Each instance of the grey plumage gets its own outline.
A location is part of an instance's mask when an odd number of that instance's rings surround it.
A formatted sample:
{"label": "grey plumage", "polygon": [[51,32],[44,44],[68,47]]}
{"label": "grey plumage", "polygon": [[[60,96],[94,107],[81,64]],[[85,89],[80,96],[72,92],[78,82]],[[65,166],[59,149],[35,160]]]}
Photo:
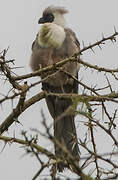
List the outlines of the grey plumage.
{"label": "grey plumage", "polygon": [[[73,31],[65,26],[63,16],[68,11],[63,8],[57,7],[49,7],[44,10],[43,17],[38,21],[43,24],[43,26],[32,45],[32,52],[30,64],[33,71],[37,70],[41,67],[45,67],[49,65],[53,64],[61,60],[69,57],[80,50],[80,45]],[[74,120],[74,114],[70,115],[67,115],[56,121],[57,118],[62,115],[69,106],[72,105],[72,100],[68,99],[60,98],[49,96],[46,100],[49,111],[54,120],[54,135],[57,140],[63,145],[67,148],[67,149],[75,158],[79,158],[78,150],[78,146],[73,137],[77,140],[75,125]],[[42,88],[48,92],[59,93],[78,93],[78,85],[76,81],[68,76],[64,72],[59,71],[42,83]],[[79,69],[79,64],[75,62],[69,62],[63,66],[63,69],[73,75],[77,78]],[[64,159],[65,155],[59,147],[55,144],[55,155]],[[59,171],[62,171],[64,167],[65,167],[63,163],[58,163],[57,167]],[[60,39],[62,39],[58,44],[58,39],[55,38],[55,34],[59,32],[56,30],[60,31]],[[54,72],[50,72],[41,75],[41,79],[45,77]],[[50,30],[52,27],[51,31],[50,36],[46,36]],[[45,37],[48,38],[45,42]],[[49,17],[46,17],[48,13]],[[55,43],[51,43],[52,40]],[[58,26],[53,26],[55,24]],[[64,29],[64,34],[63,32]],[[62,36],[61,34],[62,31]],[[65,32],[65,37],[64,35]],[[59,26],[59,30],[58,29]]]}

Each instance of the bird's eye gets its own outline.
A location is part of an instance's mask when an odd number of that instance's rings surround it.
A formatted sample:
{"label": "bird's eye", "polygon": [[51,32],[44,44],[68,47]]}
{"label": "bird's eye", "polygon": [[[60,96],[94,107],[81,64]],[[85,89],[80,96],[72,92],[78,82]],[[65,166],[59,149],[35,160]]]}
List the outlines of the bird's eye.
{"label": "bird's eye", "polygon": [[52,14],[46,14],[45,16],[45,20],[46,22],[50,22],[50,23],[54,21],[54,15]]}

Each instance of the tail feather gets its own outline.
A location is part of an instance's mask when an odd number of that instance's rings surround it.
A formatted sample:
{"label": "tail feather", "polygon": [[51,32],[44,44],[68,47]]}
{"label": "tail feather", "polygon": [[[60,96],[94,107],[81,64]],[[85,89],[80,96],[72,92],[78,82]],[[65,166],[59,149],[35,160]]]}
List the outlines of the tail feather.
{"label": "tail feather", "polygon": [[[54,120],[54,136],[57,141],[64,147],[65,146],[67,150],[73,157],[78,159],[79,157],[79,151],[77,143],[76,128],[75,129],[74,115],[66,115],[61,117],[61,116],[67,109],[71,104],[72,106],[72,100],[70,99],[66,99],[53,96],[48,96],[46,99],[47,104],[49,111],[52,116]],[[62,148],[58,146],[56,142],[55,143],[55,155],[60,158],[66,158],[67,155],[68,154],[63,152]],[[43,89],[44,89],[50,92],[54,92],[58,93],[62,92],[62,90],[58,88],[59,89],[54,88],[54,89],[46,84],[43,84]],[[63,171],[63,170],[65,167],[64,163],[58,163],[57,168],[59,171]]]}
{"label": "tail feather", "polygon": [[[72,155],[73,157],[78,159],[79,157],[78,151],[79,153],[77,142],[76,135],[76,131],[74,122],[74,118],[71,116],[65,116],[65,118],[60,119],[59,122],[55,123],[54,128],[54,135],[56,139],[60,142],[62,146],[60,147],[65,146],[68,152],[66,155],[66,153],[64,153],[62,148],[60,148],[55,142],[55,155],[60,158],[66,159],[67,156],[67,160],[68,159],[67,155],[68,155],[68,153]],[[63,170],[65,166],[63,163],[59,163],[61,164],[57,164],[59,165],[57,166],[59,171],[63,171]]]}

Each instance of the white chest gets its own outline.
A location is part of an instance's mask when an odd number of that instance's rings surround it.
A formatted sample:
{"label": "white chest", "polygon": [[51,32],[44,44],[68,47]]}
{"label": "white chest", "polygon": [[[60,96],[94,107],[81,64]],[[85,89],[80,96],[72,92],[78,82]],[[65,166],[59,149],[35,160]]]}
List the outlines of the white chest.
{"label": "white chest", "polygon": [[59,49],[62,45],[65,39],[65,35],[66,37],[65,33],[64,28],[56,24],[50,23],[46,23],[43,25],[42,26],[38,35],[38,42],[41,47],[48,48],[54,48]]}

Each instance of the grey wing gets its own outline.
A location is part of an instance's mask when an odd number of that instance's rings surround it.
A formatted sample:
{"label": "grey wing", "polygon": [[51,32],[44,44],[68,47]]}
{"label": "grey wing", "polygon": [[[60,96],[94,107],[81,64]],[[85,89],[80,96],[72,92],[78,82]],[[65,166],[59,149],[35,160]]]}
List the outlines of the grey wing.
{"label": "grey wing", "polygon": [[[78,52],[80,51],[80,43],[79,40],[77,39],[76,34],[72,31],[75,41],[75,43],[78,49]],[[78,93],[78,82],[77,81],[75,81],[75,92],[74,93]],[[76,77],[78,81],[78,71]],[[80,66],[80,65],[79,66]],[[80,68],[80,67],[79,67]]]}
{"label": "grey wing", "polygon": [[80,49],[80,43],[76,36],[77,35],[73,32],[75,31],[73,31],[69,28],[66,29],[67,33],[69,33],[69,34],[72,38],[78,49],[79,52]]}
{"label": "grey wing", "polygon": [[[68,55],[69,53],[70,51],[71,53],[70,57],[71,56],[74,54],[79,52],[80,50],[80,44],[77,38],[75,33],[69,28],[68,29],[67,27],[66,32],[68,38],[66,38],[70,40],[68,41],[67,42],[67,46],[69,47],[68,44],[68,43],[72,45],[70,45],[71,48],[68,48],[68,52],[69,50]],[[78,63],[76,63],[77,72],[75,76],[76,78],[77,80],[78,78],[78,72],[80,68],[80,64]],[[75,81],[74,87],[76,87],[75,89],[76,89],[74,93],[77,93],[78,85],[78,83],[75,79],[74,83]],[[79,56],[78,57],[79,59]],[[76,86],[75,85],[76,83]]]}

